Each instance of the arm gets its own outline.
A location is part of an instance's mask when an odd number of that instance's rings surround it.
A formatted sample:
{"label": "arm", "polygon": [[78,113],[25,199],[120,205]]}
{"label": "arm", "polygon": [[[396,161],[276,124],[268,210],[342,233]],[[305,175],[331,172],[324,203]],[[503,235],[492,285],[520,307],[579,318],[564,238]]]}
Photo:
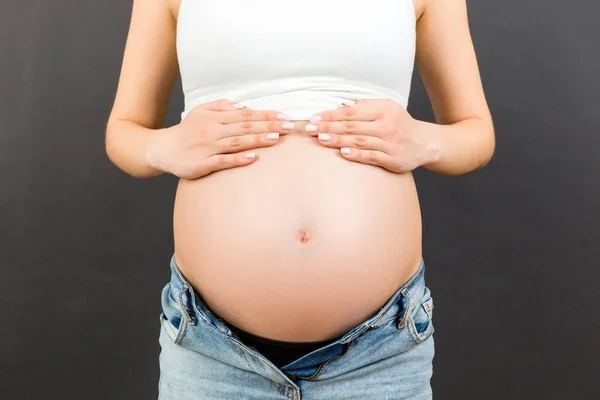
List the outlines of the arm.
{"label": "arm", "polygon": [[114,164],[125,172],[137,178],[149,178],[164,173],[148,163],[146,155],[147,146],[154,137],[169,128],[161,129],[170,97],[179,69],[175,47],[176,33],[176,22],[170,9],[168,0],[134,0],[128,37],[126,43],[120,77],[113,107],[106,126],[106,151],[109,158]]}
{"label": "arm", "polygon": [[422,122],[422,127],[431,141],[430,146],[436,150],[437,155],[432,161],[422,166],[437,173],[450,176],[466,174],[484,166],[490,161],[495,149],[495,136],[492,120],[483,91],[474,49],[469,30],[465,0],[427,0],[425,10],[417,23],[417,38],[415,62],[420,74],[432,106],[436,123]]}

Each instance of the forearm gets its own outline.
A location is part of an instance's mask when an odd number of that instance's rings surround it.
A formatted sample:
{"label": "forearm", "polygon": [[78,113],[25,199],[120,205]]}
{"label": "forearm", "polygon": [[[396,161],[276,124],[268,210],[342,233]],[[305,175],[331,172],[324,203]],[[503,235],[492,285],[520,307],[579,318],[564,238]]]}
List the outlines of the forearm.
{"label": "forearm", "polygon": [[149,144],[153,138],[168,128],[158,129],[152,129],[148,128],[129,120],[112,120],[107,124],[106,133],[106,152],[110,160],[118,167],[125,172],[137,178],[149,178],[160,175],[164,172],[152,166],[147,159],[147,149]]}
{"label": "forearm", "polygon": [[442,175],[453,176],[466,174],[483,167],[491,160],[495,149],[495,136],[492,123],[476,118],[470,118],[448,125],[420,121],[432,151],[432,161],[426,163],[421,166]]}

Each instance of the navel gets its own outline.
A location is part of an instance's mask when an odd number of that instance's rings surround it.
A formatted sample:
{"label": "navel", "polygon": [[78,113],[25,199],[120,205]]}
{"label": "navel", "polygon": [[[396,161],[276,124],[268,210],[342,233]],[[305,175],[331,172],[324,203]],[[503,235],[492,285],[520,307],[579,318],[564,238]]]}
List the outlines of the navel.
{"label": "navel", "polygon": [[302,244],[307,244],[309,241],[310,243],[311,238],[310,234],[308,230],[304,228],[301,228],[297,233],[297,238],[298,242]]}

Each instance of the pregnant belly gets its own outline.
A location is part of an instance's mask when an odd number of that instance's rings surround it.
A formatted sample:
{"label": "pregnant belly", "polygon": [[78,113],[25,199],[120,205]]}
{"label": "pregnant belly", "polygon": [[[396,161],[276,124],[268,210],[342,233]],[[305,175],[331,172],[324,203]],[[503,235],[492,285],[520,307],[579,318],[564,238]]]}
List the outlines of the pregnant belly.
{"label": "pregnant belly", "polygon": [[279,143],[271,147],[254,149],[258,158],[250,165],[218,171],[196,180],[180,179],[176,196],[174,215],[175,260],[180,270],[209,308],[228,322],[257,335],[283,341],[320,341],[340,336],[379,311],[392,294],[416,272],[421,258],[421,213],[412,173],[396,174],[376,166],[357,163],[342,158],[338,149],[324,147],[304,131],[305,121],[295,121],[296,126],[290,134],[280,136]]}

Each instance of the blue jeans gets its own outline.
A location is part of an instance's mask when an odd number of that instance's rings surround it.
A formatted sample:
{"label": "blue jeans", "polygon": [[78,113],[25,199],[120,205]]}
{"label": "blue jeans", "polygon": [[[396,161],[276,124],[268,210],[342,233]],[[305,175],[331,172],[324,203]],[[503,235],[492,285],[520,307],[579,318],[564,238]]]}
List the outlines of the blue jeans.
{"label": "blue jeans", "polygon": [[408,399],[415,400],[432,399],[430,380],[433,373],[434,344],[432,315],[433,301],[429,288],[425,286],[425,267],[423,259],[417,272],[387,302],[376,315],[364,321],[333,342],[315,350],[279,368],[257,351],[238,340],[214,312],[210,310],[186,280],[177,266],[173,255],[170,262],[171,280],[162,289],[159,342],[161,347],[160,357],[159,400],[273,400],[277,399],[308,400],[354,399],[358,400],[383,399]]}

